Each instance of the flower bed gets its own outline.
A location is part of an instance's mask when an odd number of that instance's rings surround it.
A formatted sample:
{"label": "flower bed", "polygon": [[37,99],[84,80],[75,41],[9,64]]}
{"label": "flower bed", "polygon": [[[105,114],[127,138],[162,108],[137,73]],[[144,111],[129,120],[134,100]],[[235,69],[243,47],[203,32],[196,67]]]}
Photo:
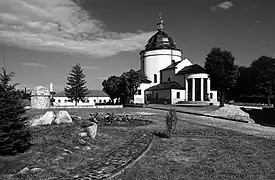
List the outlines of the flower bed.
{"label": "flower bed", "polygon": [[115,115],[114,113],[109,113],[105,114],[101,113],[93,113],[95,114],[90,114],[90,118],[87,120],[94,122],[99,122],[97,123],[101,126],[113,126],[128,127],[145,126],[152,123],[152,121],[142,119],[142,118],[143,117],[139,116],[124,114],[119,114]]}

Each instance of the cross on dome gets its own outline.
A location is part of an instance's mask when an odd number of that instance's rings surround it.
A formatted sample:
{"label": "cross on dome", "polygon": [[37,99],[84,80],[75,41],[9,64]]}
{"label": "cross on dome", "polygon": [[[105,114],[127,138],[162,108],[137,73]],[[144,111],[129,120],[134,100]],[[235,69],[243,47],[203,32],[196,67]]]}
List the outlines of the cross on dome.
{"label": "cross on dome", "polygon": [[159,15],[159,20],[157,24],[157,27],[158,31],[163,31],[164,29],[164,22],[162,18],[162,14],[160,12]]}

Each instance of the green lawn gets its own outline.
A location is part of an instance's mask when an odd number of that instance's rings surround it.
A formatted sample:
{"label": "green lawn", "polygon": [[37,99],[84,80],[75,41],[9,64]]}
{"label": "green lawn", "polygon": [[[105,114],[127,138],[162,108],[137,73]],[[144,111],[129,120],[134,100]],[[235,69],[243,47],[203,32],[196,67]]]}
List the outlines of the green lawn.
{"label": "green lawn", "polygon": [[[261,138],[223,129],[200,125],[179,120],[177,132],[172,139],[163,139],[156,137],[151,149],[143,158],[130,168],[126,169],[123,173],[113,179],[115,180],[124,179],[170,179],[212,179],[216,180],[225,179],[275,179],[275,141]],[[148,112],[153,114],[142,116],[156,122],[145,127],[133,128],[100,127],[97,138],[93,140],[86,139],[87,145],[91,145],[91,150],[84,150],[85,145],[81,144],[78,139],[79,126],[75,123],[72,125],[48,126],[36,128],[32,128],[33,140],[34,145],[28,152],[12,157],[0,157],[0,179],[8,179],[7,174],[12,174],[19,171],[26,166],[30,168],[36,167],[44,169],[41,174],[25,177],[25,179],[46,179],[58,175],[66,174],[72,169],[102,155],[109,150],[119,146],[125,142],[136,129],[148,129],[154,131],[161,131],[165,130],[164,115],[166,113],[160,111],[141,108],[127,108],[123,109],[66,109],[72,114],[82,116],[86,116],[90,113],[96,112],[133,113]],[[32,110],[27,113],[32,116],[45,112],[45,110]],[[81,149],[75,149],[78,145]],[[63,159],[55,160],[63,156]],[[53,111],[58,111],[61,109],[56,109]]]}

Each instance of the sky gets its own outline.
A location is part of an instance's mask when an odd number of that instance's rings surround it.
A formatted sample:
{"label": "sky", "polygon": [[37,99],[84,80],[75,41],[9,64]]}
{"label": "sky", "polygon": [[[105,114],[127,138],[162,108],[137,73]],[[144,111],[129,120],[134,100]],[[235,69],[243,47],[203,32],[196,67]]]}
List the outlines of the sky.
{"label": "sky", "polygon": [[0,0],[0,64],[5,66],[7,72],[16,72],[11,83],[20,83],[19,88],[32,88],[39,85],[48,87],[51,81],[54,85],[54,90],[58,92],[64,89],[67,77],[71,69],[76,63],[80,63],[86,76],[87,85],[88,89],[102,89],[102,81],[113,75],[119,75],[131,69],[139,70],[140,66],[139,53],[143,49],[148,40],[157,30],[156,26],[160,12],[164,21],[164,29],[174,40],[177,44],[177,48],[182,50],[184,58],[188,58],[192,62],[203,66],[207,55],[213,47],[220,47],[231,52],[235,58],[235,64],[249,66],[251,62],[263,55],[275,57],[275,10],[275,0],[237,0],[233,1],[213,0],[134,0],[118,0],[114,1],[108,0]]}

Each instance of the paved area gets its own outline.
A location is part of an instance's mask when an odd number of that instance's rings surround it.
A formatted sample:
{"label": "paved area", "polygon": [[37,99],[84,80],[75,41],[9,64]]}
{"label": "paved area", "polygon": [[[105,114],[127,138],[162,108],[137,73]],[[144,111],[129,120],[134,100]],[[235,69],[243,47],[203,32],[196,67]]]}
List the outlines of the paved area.
{"label": "paved area", "polygon": [[[78,167],[71,172],[68,177],[73,177],[69,179],[82,180],[94,180],[109,179],[119,174],[126,168],[132,165],[137,161],[150,149],[153,139],[153,135],[150,131],[146,131],[142,130],[144,131],[139,131],[133,135],[131,139],[130,139],[122,146],[110,152],[98,160],[87,163],[89,164]],[[57,179],[68,179],[70,178],[63,178]]]}

